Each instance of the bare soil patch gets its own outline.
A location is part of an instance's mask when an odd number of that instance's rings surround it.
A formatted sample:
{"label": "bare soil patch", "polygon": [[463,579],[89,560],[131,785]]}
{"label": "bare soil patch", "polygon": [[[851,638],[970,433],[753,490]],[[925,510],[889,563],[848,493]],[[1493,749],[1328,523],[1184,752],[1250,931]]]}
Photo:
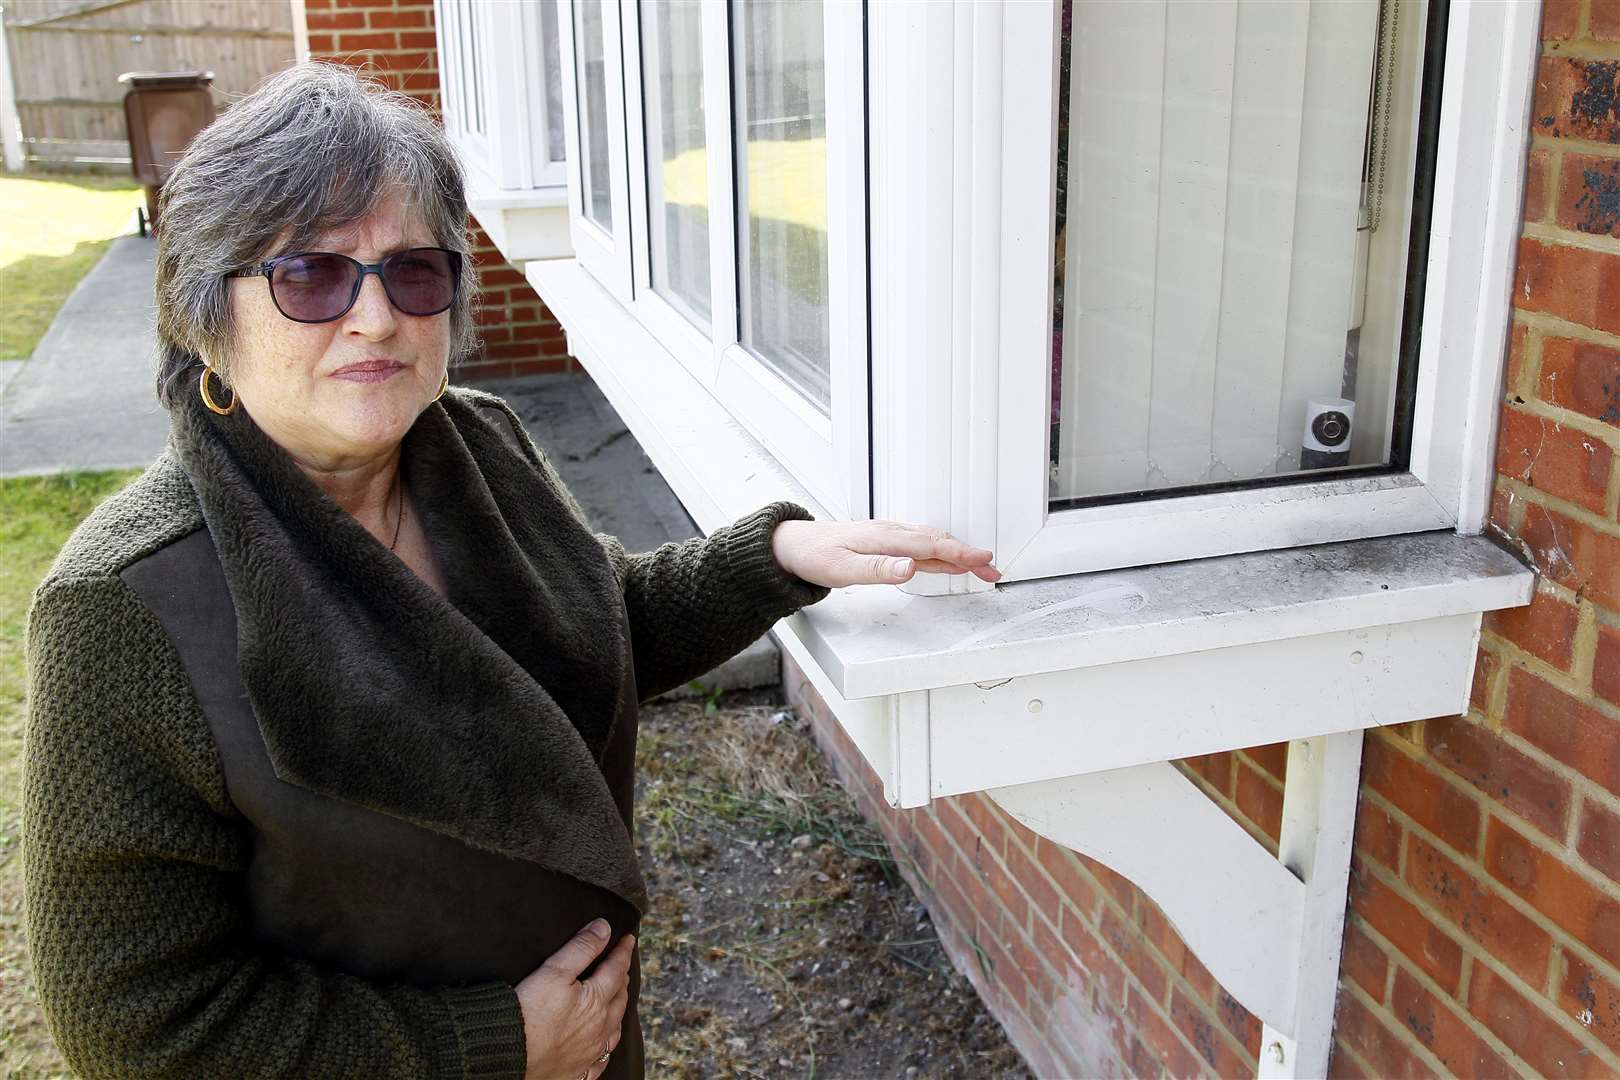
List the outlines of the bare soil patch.
{"label": "bare soil patch", "polygon": [[833,777],[804,720],[765,695],[731,698],[712,710],[700,702],[657,703],[644,709],[640,728],[637,839],[653,900],[643,931],[644,984],[641,1010],[651,1076],[836,1077],[1028,1077],[1027,1069],[967,982],[951,967],[926,912],[899,875],[880,834],[866,822]]}

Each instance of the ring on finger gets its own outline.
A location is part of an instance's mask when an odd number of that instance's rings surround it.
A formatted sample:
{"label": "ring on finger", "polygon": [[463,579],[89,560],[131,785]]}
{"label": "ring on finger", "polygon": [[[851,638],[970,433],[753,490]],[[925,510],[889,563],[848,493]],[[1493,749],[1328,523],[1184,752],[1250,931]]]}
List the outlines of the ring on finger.
{"label": "ring on finger", "polygon": [[604,1052],[596,1059],[598,1063],[604,1063],[608,1061],[611,1055],[611,1048],[602,1051]]}

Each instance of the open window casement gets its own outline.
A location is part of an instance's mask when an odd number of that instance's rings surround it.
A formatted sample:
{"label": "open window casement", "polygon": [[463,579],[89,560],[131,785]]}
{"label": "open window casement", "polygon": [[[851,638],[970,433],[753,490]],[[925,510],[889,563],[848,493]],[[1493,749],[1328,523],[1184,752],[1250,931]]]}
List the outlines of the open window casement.
{"label": "open window casement", "polygon": [[436,0],[435,13],[441,70],[440,89],[445,130],[459,150],[465,168],[469,208],[509,262],[571,255],[566,216],[567,179],[559,29],[553,4],[492,4],[469,0]]}
{"label": "open window casement", "polygon": [[[1019,3],[649,3],[564,0],[566,56],[596,57],[610,85],[599,91],[564,61],[573,153],[596,94],[606,112],[605,172],[569,171],[579,259],[532,263],[527,271],[579,358],[701,527],[709,531],[779,497],[804,503],[821,518],[919,521],[996,551],[1003,582],[923,574],[903,588],[843,588],[775,629],[899,807],[981,790],[1035,832],[1115,866],[1151,894],[1225,988],[1266,1022],[1266,1075],[1319,1075],[1326,1068],[1363,730],[1466,709],[1482,612],[1527,603],[1534,577],[1482,532],[1507,330],[1538,10],[1480,0],[1033,0]],[[1264,851],[1167,762],[1281,740],[1291,742],[1280,859]],[[611,208],[615,247],[586,248],[585,205]],[[612,200],[625,173],[628,213]]]}

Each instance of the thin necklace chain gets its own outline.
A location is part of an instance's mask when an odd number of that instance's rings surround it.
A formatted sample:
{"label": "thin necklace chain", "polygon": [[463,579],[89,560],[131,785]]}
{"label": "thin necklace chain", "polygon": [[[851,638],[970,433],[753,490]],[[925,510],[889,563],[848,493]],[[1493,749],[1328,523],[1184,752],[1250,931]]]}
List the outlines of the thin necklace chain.
{"label": "thin necklace chain", "polygon": [[403,502],[402,479],[396,467],[396,483],[395,488],[398,504],[396,523],[392,541],[389,546],[389,551],[394,552],[399,538],[403,519]]}

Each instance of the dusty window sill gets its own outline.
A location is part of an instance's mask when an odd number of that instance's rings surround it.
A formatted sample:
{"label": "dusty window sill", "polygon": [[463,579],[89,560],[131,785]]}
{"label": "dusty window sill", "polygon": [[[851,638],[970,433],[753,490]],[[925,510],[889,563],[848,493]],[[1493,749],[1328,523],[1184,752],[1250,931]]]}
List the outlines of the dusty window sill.
{"label": "dusty window sill", "polygon": [[[1529,602],[1534,574],[1485,538],[1430,532],[1019,582],[984,592],[925,597],[879,586],[842,589],[777,625],[778,635],[869,759],[896,805],[918,805],[931,797],[1460,712],[1466,708],[1481,612]],[[577,264],[570,260],[530,264],[527,276],[569,333],[569,344],[702,529],[711,531],[774,499],[793,499],[825,519],[825,512],[758,442]]]}

